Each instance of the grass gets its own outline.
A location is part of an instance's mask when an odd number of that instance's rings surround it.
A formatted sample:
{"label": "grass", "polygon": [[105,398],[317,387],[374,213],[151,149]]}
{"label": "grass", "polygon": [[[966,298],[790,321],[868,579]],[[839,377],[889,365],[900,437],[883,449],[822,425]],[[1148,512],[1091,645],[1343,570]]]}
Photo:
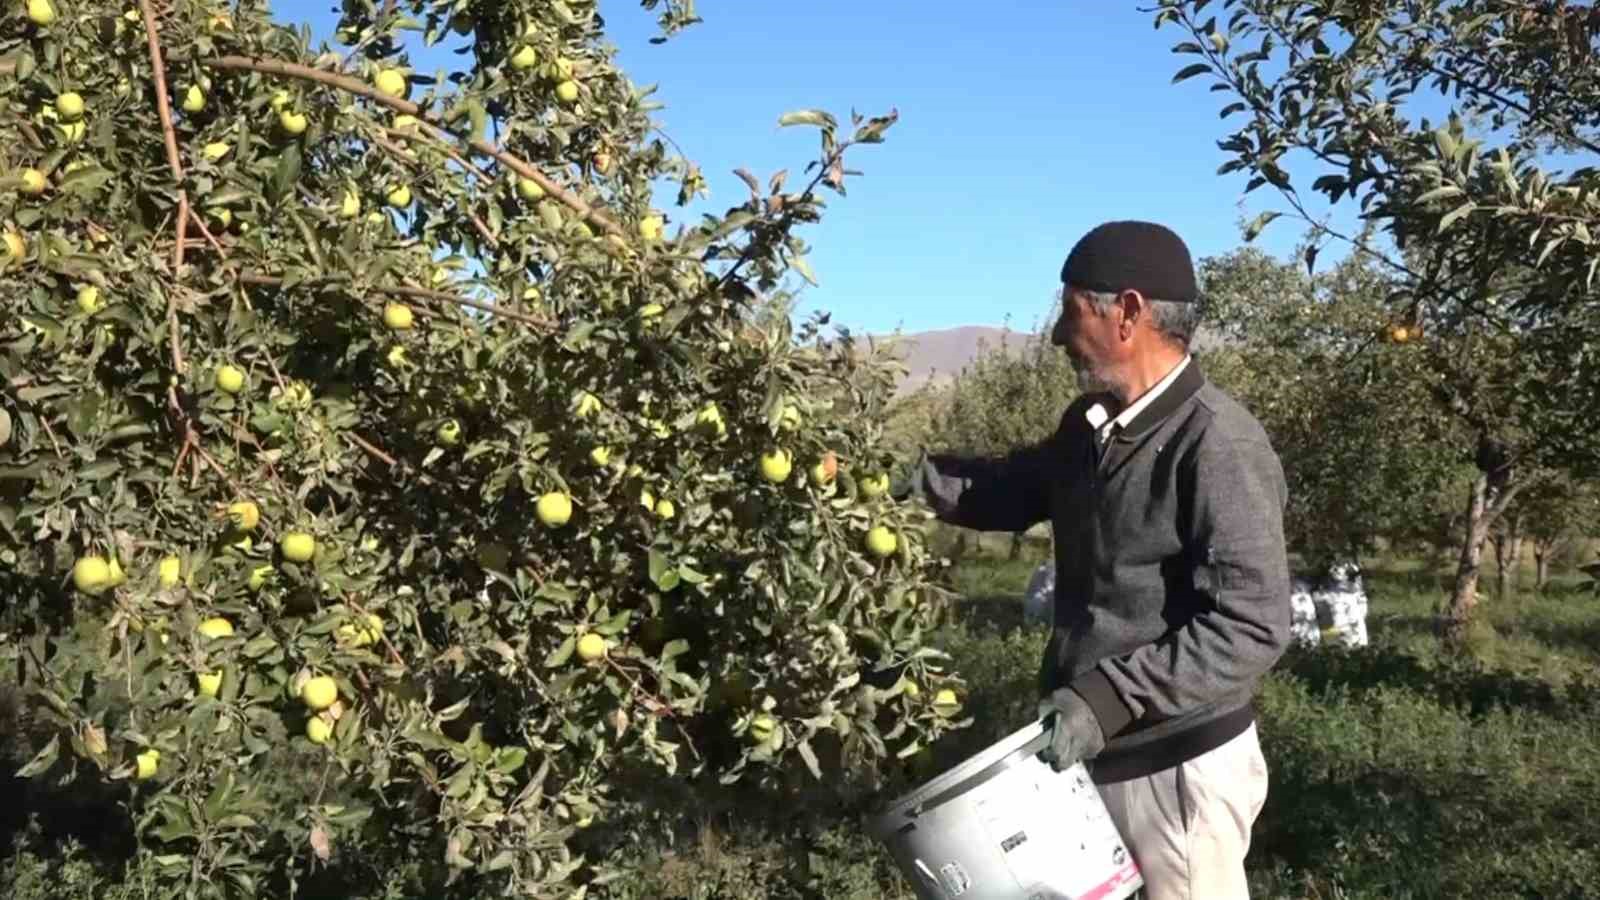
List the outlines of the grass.
{"label": "grass", "polygon": [[[1559,577],[1548,592],[1483,601],[1467,656],[1443,656],[1432,635],[1431,618],[1445,574],[1410,561],[1368,567],[1370,648],[1290,652],[1265,681],[1259,703],[1262,741],[1271,772],[1270,792],[1249,853],[1252,896],[1260,898],[1600,898],[1600,776],[1593,757],[1600,733],[1600,601]],[[860,825],[863,803],[835,785],[825,784],[805,803],[780,808],[737,789],[684,795],[671,829],[635,827],[641,836],[610,860],[633,871],[589,896],[619,900],[745,898],[913,900],[909,887]],[[1022,628],[1019,594],[1047,545],[1029,541],[1020,560],[1006,561],[1007,542],[992,538],[959,561],[953,573],[962,599],[940,639],[969,683],[974,726],[933,748],[930,763],[887,788],[890,797],[977,751],[1031,717],[1043,631]],[[0,895],[19,899],[123,895],[76,853],[36,841],[0,865]]]}

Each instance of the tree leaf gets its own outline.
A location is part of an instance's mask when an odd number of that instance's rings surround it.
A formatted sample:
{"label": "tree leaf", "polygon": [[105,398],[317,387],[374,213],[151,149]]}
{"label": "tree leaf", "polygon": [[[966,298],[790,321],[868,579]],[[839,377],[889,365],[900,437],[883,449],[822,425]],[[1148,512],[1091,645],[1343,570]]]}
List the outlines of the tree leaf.
{"label": "tree leaf", "polygon": [[1196,63],[1185,67],[1177,72],[1172,79],[1171,83],[1175,84],[1201,74],[1207,73],[1211,70],[1211,66],[1207,63]]}
{"label": "tree leaf", "polygon": [[779,117],[779,126],[784,127],[799,125],[810,125],[832,131],[837,127],[836,119],[830,114],[824,111],[813,109],[808,109],[788,112]]}

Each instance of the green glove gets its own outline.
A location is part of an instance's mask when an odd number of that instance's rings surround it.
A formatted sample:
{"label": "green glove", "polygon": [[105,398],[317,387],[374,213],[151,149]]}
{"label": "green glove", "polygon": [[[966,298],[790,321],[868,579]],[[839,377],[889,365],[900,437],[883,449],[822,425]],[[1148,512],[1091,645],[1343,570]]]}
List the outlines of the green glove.
{"label": "green glove", "polygon": [[1070,767],[1079,762],[1093,759],[1105,746],[1105,737],[1093,709],[1077,692],[1068,687],[1061,687],[1039,702],[1039,713],[1042,718],[1048,717],[1049,743],[1038,755],[1058,772]]}

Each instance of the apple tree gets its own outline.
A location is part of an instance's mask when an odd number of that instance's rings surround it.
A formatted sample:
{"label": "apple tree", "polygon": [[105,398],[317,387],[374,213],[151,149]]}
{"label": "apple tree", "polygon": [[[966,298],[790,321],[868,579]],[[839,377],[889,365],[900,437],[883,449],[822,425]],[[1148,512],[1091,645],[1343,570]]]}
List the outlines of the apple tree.
{"label": "apple tree", "polygon": [[[845,152],[880,141],[896,118],[793,111],[780,123],[816,129],[821,151],[800,178],[743,176],[751,194],[722,214],[680,220],[656,205],[658,191],[682,208],[705,191],[704,175],[655,132],[650,96],[620,72],[589,0],[348,0],[331,49],[274,20],[265,2],[28,0],[0,16],[0,103],[4,103],[0,344],[0,574],[6,585],[3,651],[43,726],[24,776],[112,785],[163,897],[294,896],[317,871],[351,862],[376,841],[436,862],[462,895],[575,896],[604,875],[570,848],[573,835],[615,810],[619,771],[783,784],[794,774],[870,770],[961,725],[959,679],[924,639],[945,597],[939,564],[923,547],[925,512],[886,497],[889,464],[877,414],[893,385],[885,360],[758,311],[810,272],[797,228],[820,221],[826,193],[846,193]],[[454,67],[427,72],[411,63],[415,42],[459,44]],[[695,21],[690,4],[645,0],[668,34]]]}
{"label": "apple tree", "polygon": [[[1476,600],[1484,544],[1492,527],[1535,473],[1545,470],[1591,471],[1600,454],[1593,423],[1600,411],[1600,260],[1595,241],[1600,238],[1600,135],[1593,112],[1600,104],[1600,15],[1593,6],[1556,0],[1512,0],[1349,3],[1342,0],[1160,0],[1154,20],[1185,32],[1173,51],[1190,58],[1173,80],[1203,78],[1225,99],[1220,114],[1237,125],[1218,145],[1229,156],[1218,171],[1247,173],[1246,193],[1270,184],[1286,208],[1265,210],[1250,224],[1252,233],[1287,213],[1310,228],[1306,262],[1334,242],[1380,264],[1393,282],[1386,301],[1397,319],[1422,324],[1438,366],[1428,388],[1440,411],[1467,426],[1459,449],[1478,469],[1466,502],[1455,585],[1439,613],[1440,634],[1453,642],[1464,634]],[[1347,235],[1313,215],[1306,201],[1315,192],[1331,203],[1352,202],[1372,229]],[[1318,174],[1309,186],[1290,174],[1290,160],[1302,161]]]}

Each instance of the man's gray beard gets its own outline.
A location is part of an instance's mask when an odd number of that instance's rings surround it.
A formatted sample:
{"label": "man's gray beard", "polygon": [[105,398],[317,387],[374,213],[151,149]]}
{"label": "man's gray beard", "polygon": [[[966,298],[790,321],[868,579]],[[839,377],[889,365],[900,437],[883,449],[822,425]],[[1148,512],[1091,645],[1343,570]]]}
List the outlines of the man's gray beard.
{"label": "man's gray beard", "polygon": [[1085,364],[1081,364],[1074,360],[1072,364],[1075,372],[1078,385],[1080,392],[1084,394],[1099,393],[1114,393],[1115,385],[1104,377],[1100,372],[1094,370]]}

